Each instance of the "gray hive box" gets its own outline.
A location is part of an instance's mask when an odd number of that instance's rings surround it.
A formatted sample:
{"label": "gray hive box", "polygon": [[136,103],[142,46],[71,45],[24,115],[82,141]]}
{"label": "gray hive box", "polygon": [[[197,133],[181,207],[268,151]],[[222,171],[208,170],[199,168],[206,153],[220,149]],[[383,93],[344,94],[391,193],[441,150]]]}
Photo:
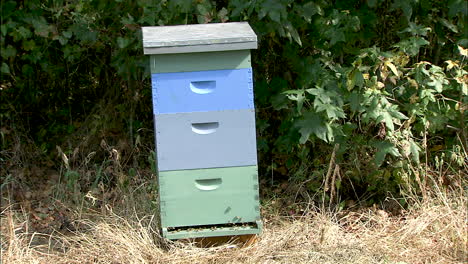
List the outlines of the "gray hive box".
{"label": "gray hive box", "polygon": [[155,126],[161,225],[162,234],[165,238],[174,239],[198,237],[248,235],[260,233],[262,228],[260,212],[258,174],[256,148],[255,114],[250,49],[257,49],[257,37],[247,22],[233,23],[206,24],[142,28],[144,53],[150,56],[154,116]]}
{"label": "gray hive box", "polygon": [[194,52],[206,52],[257,49],[257,37],[247,22],[236,22],[234,23],[217,23],[209,24],[187,25],[156,27],[142,27],[144,54],[154,54],[193,53]]}

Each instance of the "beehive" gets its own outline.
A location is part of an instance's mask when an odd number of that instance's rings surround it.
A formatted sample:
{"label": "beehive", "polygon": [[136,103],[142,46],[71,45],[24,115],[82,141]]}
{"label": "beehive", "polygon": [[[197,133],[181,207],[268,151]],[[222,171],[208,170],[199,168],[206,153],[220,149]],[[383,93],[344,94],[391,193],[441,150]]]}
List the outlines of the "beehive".
{"label": "beehive", "polygon": [[219,23],[211,24],[153,27],[142,27],[144,53],[150,56],[157,162],[158,171],[161,226],[163,236],[169,239],[256,234],[261,231],[259,201],[253,85],[250,50],[257,47],[256,35],[247,23]]}

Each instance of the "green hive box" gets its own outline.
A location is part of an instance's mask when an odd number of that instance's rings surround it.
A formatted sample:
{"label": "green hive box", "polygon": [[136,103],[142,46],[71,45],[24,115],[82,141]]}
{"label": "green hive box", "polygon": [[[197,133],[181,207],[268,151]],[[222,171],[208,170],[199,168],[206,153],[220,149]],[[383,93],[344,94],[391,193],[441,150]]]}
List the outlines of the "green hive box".
{"label": "green hive box", "polygon": [[[257,234],[261,232],[262,226],[260,211],[257,162],[255,158],[248,162],[238,162],[248,153],[252,146],[239,147],[236,152],[225,153],[216,146],[221,146],[224,140],[228,142],[234,139],[240,142],[248,138],[244,132],[251,133],[255,139],[255,120],[248,118],[242,119],[241,115],[245,110],[254,111],[253,104],[249,103],[253,97],[252,84],[230,79],[228,83],[218,79],[219,71],[249,69],[248,74],[251,75],[251,62],[250,49],[257,49],[257,37],[248,24],[244,23],[220,23],[196,25],[153,27],[142,27],[144,53],[150,56],[155,120],[175,120],[164,124],[155,122],[155,130],[157,146],[162,146],[161,141],[169,138],[187,135],[186,140],[171,140],[175,152],[180,151],[180,159],[172,158],[168,160],[159,152],[158,177],[161,230],[164,237],[170,239]],[[190,85],[206,83],[213,87],[198,94],[189,94],[191,99],[179,107],[169,102],[176,100],[175,95],[188,94]],[[192,115],[197,118],[197,124],[178,126],[174,126],[174,133],[167,135],[170,124],[179,124],[178,120],[183,117],[189,120]],[[178,76],[177,86],[164,86],[174,73],[191,73]],[[232,132],[224,129],[233,118],[240,119],[239,126]],[[213,156],[213,162],[195,162],[183,159]],[[192,128],[200,124],[216,124],[202,133]],[[222,105],[223,101],[231,103],[227,109],[217,109],[216,115],[210,105]],[[232,101],[232,91],[248,94],[239,97],[249,101]],[[158,93],[159,89],[170,89],[171,93]],[[211,167],[207,164],[222,164],[223,167]],[[184,153],[189,149],[197,149],[196,153]],[[200,110],[200,104],[207,107]],[[191,135],[190,127],[196,134]],[[197,146],[192,148],[186,144]],[[186,169],[188,162],[190,169]]]}
{"label": "green hive box", "polygon": [[196,71],[221,70],[228,69],[234,69],[251,68],[250,50],[239,50],[238,51],[210,52],[177,54],[162,54],[152,55],[150,58],[151,73],[187,72]]}

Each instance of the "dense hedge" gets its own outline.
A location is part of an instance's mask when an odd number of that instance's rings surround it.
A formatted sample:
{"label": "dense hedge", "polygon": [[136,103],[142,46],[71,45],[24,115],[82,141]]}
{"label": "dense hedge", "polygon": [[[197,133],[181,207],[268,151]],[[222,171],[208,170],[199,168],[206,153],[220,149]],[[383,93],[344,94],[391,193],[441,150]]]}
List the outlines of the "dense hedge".
{"label": "dense hedge", "polygon": [[[332,162],[334,174],[340,176],[334,184],[346,196],[383,197],[387,192],[398,193],[401,184],[418,180],[417,173],[408,173],[416,164],[431,162],[433,156],[448,152],[456,163],[463,164],[463,150],[466,146],[465,122],[467,97],[466,57],[467,47],[467,6],[465,0],[418,0],[294,1],[290,0],[176,1],[151,1],[53,0],[2,1],[1,42],[2,48],[0,114],[3,150],[14,146],[13,134],[21,129],[29,135],[46,155],[54,156],[55,145],[64,147],[66,153],[71,153],[84,137],[110,141],[124,134],[132,146],[140,142],[145,130],[152,129],[151,102],[147,57],[142,54],[140,26],[248,21],[259,36],[259,49],[253,52],[260,171],[264,180],[306,181],[308,189],[315,190],[320,188]],[[89,153],[94,146],[88,142]],[[151,132],[145,136],[151,141]]]}

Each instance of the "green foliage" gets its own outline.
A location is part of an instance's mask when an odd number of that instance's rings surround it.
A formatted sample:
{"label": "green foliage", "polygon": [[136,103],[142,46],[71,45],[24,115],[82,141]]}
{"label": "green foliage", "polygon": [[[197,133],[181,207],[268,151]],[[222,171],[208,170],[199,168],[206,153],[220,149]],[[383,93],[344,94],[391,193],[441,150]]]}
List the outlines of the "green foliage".
{"label": "green foliage", "polygon": [[[323,159],[332,150],[319,142],[341,145],[338,158],[346,175],[355,175],[355,163],[350,161],[356,151],[360,166],[368,166],[368,171],[359,170],[357,178],[350,177],[362,192],[369,191],[383,195],[388,191],[396,193],[402,181],[391,173],[396,173],[404,162],[420,163],[421,152],[427,152],[431,144],[441,144],[440,141],[428,142],[423,139],[437,135],[446,139],[442,144],[448,148],[453,144],[457,144],[457,136],[465,143],[463,106],[467,102],[463,81],[466,57],[457,52],[457,46],[466,47],[466,41],[462,32],[468,33],[466,27],[462,21],[466,20],[466,8],[456,9],[460,3],[452,0],[447,7],[445,3],[434,1],[386,1],[348,2],[342,1],[332,4],[326,1],[277,1],[273,4],[267,1],[234,1],[229,4],[234,11],[230,18],[247,19],[262,38],[258,55],[253,61],[267,83],[261,85],[256,94],[262,127],[267,127],[264,133],[274,135],[269,141],[268,148],[259,147],[273,163],[267,167],[274,172],[304,179],[304,175],[297,176],[296,172],[311,173],[301,169],[308,165],[289,165],[289,160],[299,160],[309,165],[316,156],[322,161],[308,170],[319,170],[327,161]],[[451,61],[457,61],[458,77],[454,77],[451,68],[444,67],[443,61],[452,66]],[[305,158],[299,155],[304,148],[313,150]],[[269,106],[277,110],[281,117],[272,117]],[[287,38],[291,41],[285,44],[282,38]],[[373,173],[380,168],[384,173]],[[281,14],[274,10],[285,10]]]}
{"label": "green foliage", "polygon": [[[43,151],[48,154],[58,145],[64,145],[67,137],[81,133],[97,138],[96,146],[102,137],[107,140],[115,134],[124,133],[133,141],[140,128],[152,127],[148,66],[147,57],[142,55],[140,26],[243,21],[248,21],[259,37],[259,51],[253,51],[259,156],[261,173],[285,180],[309,180],[310,188],[318,188],[323,180],[333,144],[340,144],[336,157],[345,178],[339,181],[339,190],[350,197],[371,192],[378,196],[389,192],[397,193],[401,180],[396,176],[405,163],[419,163],[422,156],[430,156],[431,145],[451,149],[460,142],[466,151],[465,113],[468,92],[466,74],[466,48],[468,44],[466,21],[468,13],[466,3],[460,0],[440,1],[431,0],[305,1],[280,0],[184,1],[99,1],[32,0],[28,1],[2,1],[1,44],[2,51],[0,103],[0,127],[12,127],[15,120],[23,122]],[[2,135],[2,144],[7,147],[12,143]],[[155,154],[147,154],[146,158],[153,164]]]}

